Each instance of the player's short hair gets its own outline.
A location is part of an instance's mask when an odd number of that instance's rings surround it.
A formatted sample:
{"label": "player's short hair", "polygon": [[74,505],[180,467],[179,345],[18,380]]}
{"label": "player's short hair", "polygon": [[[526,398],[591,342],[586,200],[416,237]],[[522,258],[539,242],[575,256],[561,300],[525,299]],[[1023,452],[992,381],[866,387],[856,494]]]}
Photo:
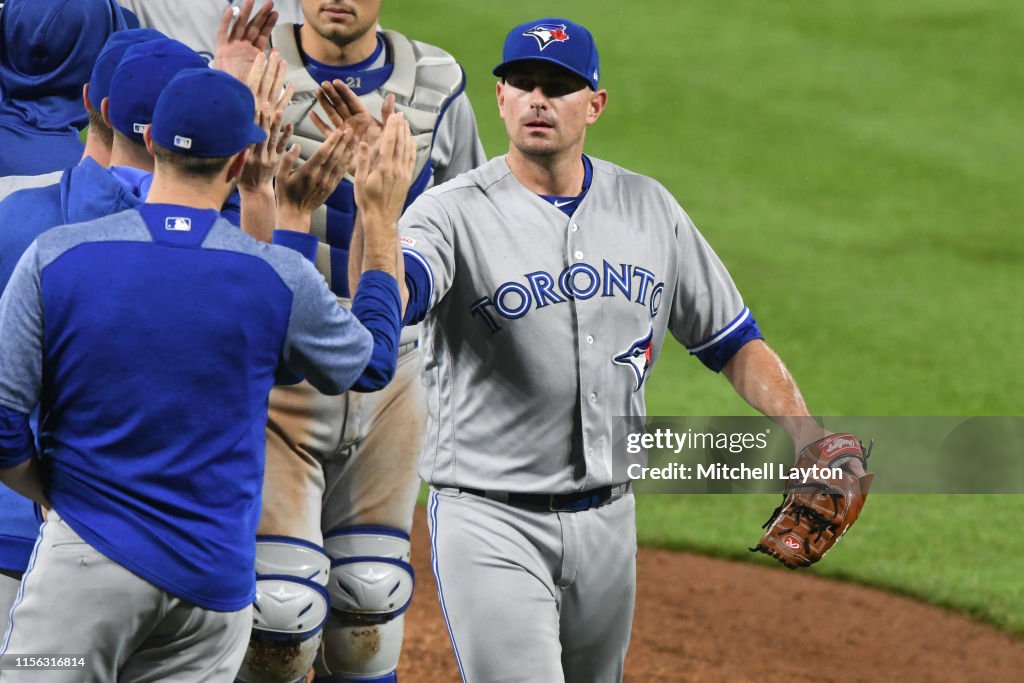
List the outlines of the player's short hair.
{"label": "player's short hair", "polygon": [[226,157],[203,157],[187,156],[173,151],[154,141],[152,145],[156,160],[171,167],[181,174],[209,180],[214,178],[223,172],[234,155]]}
{"label": "player's short hair", "polygon": [[86,106],[88,117],[88,126],[90,132],[96,134],[104,145],[108,147],[113,145],[114,132],[112,128],[106,124],[100,112],[88,102]]}

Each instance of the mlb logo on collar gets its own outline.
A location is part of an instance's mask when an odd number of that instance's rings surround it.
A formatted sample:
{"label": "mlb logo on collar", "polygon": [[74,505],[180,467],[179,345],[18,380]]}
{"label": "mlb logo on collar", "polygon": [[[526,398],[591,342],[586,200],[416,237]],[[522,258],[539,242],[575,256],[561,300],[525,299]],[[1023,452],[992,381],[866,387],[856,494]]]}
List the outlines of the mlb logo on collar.
{"label": "mlb logo on collar", "polygon": [[182,232],[191,231],[192,228],[191,219],[187,217],[167,217],[165,220],[165,229],[169,231]]}

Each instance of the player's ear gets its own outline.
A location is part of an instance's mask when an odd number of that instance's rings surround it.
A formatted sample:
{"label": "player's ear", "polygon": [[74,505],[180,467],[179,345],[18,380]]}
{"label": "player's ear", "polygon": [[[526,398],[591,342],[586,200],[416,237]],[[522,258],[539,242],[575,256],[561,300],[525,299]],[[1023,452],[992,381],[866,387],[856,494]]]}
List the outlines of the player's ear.
{"label": "player's ear", "polygon": [[109,114],[109,97],[102,99],[100,106],[100,111],[102,118],[104,122],[108,127],[113,128]]}
{"label": "player's ear", "polygon": [[[151,157],[155,158],[155,153],[153,145],[152,133],[151,132],[152,126],[146,126],[143,132],[143,140],[148,153]],[[101,103],[101,107],[105,106],[109,100],[105,98]],[[107,118],[104,110],[104,118],[106,121]]]}
{"label": "player's ear", "polygon": [[83,86],[82,94],[82,98],[84,106],[87,112],[91,108],[91,104],[88,97],[89,89],[89,84],[87,81]]}
{"label": "player's ear", "polygon": [[588,107],[587,120],[587,124],[590,125],[596,122],[605,108],[607,103],[607,90],[603,89],[599,89],[591,94]]}
{"label": "player's ear", "polygon": [[496,84],[496,96],[499,112],[503,112],[504,108],[504,89],[505,85],[503,80],[499,80]]}
{"label": "player's ear", "polygon": [[238,179],[242,173],[249,155],[253,148],[251,145],[234,156],[228,164],[227,171],[227,179],[229,182]]}

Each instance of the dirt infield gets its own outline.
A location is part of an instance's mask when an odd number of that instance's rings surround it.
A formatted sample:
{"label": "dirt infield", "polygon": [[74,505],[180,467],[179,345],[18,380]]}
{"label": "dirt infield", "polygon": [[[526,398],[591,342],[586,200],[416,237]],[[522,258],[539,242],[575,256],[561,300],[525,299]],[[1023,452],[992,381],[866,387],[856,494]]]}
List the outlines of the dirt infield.
{"label": "dirt infield", "polygon": [[[814,576],[670,552],[642,549],[638,558],[639,589],[632,641],[626,667],[625,683],[656,681],[716,683],[802,682],[835,683],[890,681],[961,683],[971,681],[989,683],[1018,680],[1024,670],[1024,642],[950,612],[881,591],[820,579]],[[409,611],[400,678],[405,683],[457,683],[459,678],[438,604],[429,561],[429,543],[422,509],[418,509],[413,538],[413,557],[419,588]]]}

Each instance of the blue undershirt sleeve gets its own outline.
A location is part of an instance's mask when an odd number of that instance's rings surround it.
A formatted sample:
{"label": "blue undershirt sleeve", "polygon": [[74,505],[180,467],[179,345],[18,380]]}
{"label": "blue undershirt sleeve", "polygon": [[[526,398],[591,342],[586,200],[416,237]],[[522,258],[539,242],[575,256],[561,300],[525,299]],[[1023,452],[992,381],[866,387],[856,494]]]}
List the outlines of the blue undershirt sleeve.
{"label": "blue undershirt sleeve", "polygon": [[747,343],[754,340],[764,338],[753,315],[745,308],[738,318],[704,342],[689,349],[690,353],[695,356],[707,367],[715,372],[721,372],[736,353]]}
{"label": "blue undershirt sleeve", "polygon": [[298,252],[311,263],[315,264],[319,241],[317,237],[312,234],[283,229],[275,229],[272,238],[272,243],[278,245],[286,247]]}
{"label": "blue undershirt sleeve", "polygon": [[429,309],[430,287],[430,278],[422,262],[406,252],[403,254],[405,267],[405,282],[409,295],[407,306],[402,324],[409,325],[421,322]]}
{"label": "blue undershirt sleeve", "polygon": [[7,469],[22,464],[31,458],[35,453],[34,439],[29,424],[29,415],[0,405],[0,469]]}
{"label": "blue undershirt sleeve", "polygon": [[379,390],[388,384],[394,376],[397,365],[399,339],[401,330],[401,300],[396,279],[383,271],[370,270],[362,274],[351,308],[353,314],[373,336],[373,348],[369,364],[352,387],[353,391],[366,392]]}
{"label": "blue undershirt sleeve", "polygon": [[227,220],[236,227],[241,227],[241,200],[239,191],[236,188],[227,199],[222,207],[220,212],[221,216]]}

